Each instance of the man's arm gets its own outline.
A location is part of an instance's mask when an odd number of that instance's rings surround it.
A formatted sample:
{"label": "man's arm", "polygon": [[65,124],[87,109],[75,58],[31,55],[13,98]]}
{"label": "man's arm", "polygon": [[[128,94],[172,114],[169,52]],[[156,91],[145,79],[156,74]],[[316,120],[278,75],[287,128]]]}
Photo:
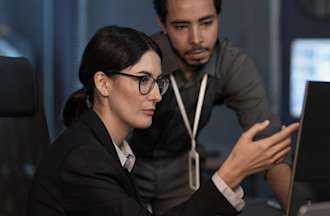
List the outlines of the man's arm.
{"label": "man's arm", "polygon": [[[226,100],[226,104],[236,112],[239,118],[240,123],[244,129],[250,128],[254,123],[262,121],[266,119],[270,119],[270,125],[265,130],[261,131],[256,135],[255,140],[259,140],[263,138],[268,137],[280,130],[281,130],[281,123],[277,117],[272,114],[267,101],[267,95],[262,80],[252,59],[244,53],[237,51],[232,60],[227,62],[232,62],[231,67],[224,68],[225,74],[225,80],[224,82],[225,92],[227,96]],[[291,175],[291,171],[288,165],[281,163],[271,168],[267,173],[267,180],[272,190],[281,203],[283,208],[285,209],[287,204],[289,183]],[[291,157],[285,157],[285,163],[291,163]]]}
{"label": "man's arm", "polygon": [[288,198],[289,187],[291,175],[291,169],[288,164],[282,163],[277,165],[270,169],[267,173],[267,181],[269,184],[272,190],[278,199],[283,209],[285,212],[287,208]]}

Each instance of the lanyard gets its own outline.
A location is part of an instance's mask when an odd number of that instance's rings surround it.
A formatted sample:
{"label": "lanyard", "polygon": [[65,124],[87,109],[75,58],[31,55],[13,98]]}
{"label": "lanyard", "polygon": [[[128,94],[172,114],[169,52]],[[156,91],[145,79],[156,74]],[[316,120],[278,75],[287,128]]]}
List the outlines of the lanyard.
{"label": "lanyard", "polygon": [[198,100],[196,110],[193,128],[193,131],[191,128],[187,114],[177,85],[174,77],[171,73],[170,77],[172,85],[176,98],[178,105],[186,127],[191,139],[191,149],[189,153],[188,164],[189,162],[189,185],[191,189],[196,190],[200,187],[199,153],[196,150],[196,136],[202,108],[203,103],[207,84],[207,80],[208,76],[205,72],[201,85]]}
{"label": "lanyard", "polygon": [[193,128],[193,131],[191,128],[187,114],[180,94],[179,91],[177,84],[173,75],[171,74],[170,73],[170,77],[172,85],[178,105],[182,116],[187,130],[190,136],[191,140],[191,149],[194,150],[196,149],[196,142],[195,140],[197,132],[199,122],[203,103],[207,84],[207,81],[208,77],[206,72],[203,77],[203,78],[200,89],[199,94],[196,110]]}

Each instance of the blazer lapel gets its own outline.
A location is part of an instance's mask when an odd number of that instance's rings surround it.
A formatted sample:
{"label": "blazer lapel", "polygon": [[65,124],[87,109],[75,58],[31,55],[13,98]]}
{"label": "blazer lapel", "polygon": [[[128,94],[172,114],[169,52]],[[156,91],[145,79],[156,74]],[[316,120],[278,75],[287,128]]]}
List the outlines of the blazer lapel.
{"label": "blazer lapel", "polygon": [[113,162],[114,165],[118,171],[121,175],[124,182],[123,181],[123,186],[125,187],[129,194],[134,195],[134,196],[139,203],[141,203],[141,201],[137,191],[133,180],[130,174],[127,169],[123,168],[121,164],[111,138],[105,126],[102,121],[98,116],[93,110],[89,109],[89,110],[85,111],[81,118],[81,121],[87,125],[101,145],[103,145],[106,150],[109,154],[110,157]]}
{"label": "blazer lapel", "polygon": [[137,190],[136,184],[134,180],[134,179],[129,171],[125,168],[124,167],[124,171],[130,182],[133,187],[133,189],[134,195],[137,201],[142,205],[143,205],[142,199],[141,198]]}

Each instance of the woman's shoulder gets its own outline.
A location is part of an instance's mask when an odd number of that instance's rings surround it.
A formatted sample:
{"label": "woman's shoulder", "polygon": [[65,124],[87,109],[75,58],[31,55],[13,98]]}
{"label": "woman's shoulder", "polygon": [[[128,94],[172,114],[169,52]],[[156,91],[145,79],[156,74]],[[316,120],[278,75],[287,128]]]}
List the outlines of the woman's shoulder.
{"label": "woman's shoulder", "polygon": [[[83,147],[87,145],[91,145],[96,142],[95,138],[94,138],[92,133],[82,122],[78,122],[67,128],[58,135],[45,153],[40,163],[47,164],[58,164],[62,161],[67,157],[68,157],[71,152],[76,151]],[[93,145],[96,146],[98,145]]]}
{"label": "woman's shoulder", "polygon": [[76,123],[66,129],[58,136],[44,155],[40,163],[39,170],[51,169],[56,170],[60,173],[63,167],[81,165],[88,161],[90,161],[104,158],[104,160],[109,160],[109,155],[106,150],[98,141],[95,137],[92,132],[87,126],[82,123]]}
{"label": "woman's shoulder", "polygon": [[61,132],[56,138],[53,143],[54,146],[64,145],[61,143],[63,143],[67,146],[77,146],[89,143],[88,141],[93,138],[93,135],[90,129],[84,124],[81,121],[77,121],[79,122],[75,123]]}

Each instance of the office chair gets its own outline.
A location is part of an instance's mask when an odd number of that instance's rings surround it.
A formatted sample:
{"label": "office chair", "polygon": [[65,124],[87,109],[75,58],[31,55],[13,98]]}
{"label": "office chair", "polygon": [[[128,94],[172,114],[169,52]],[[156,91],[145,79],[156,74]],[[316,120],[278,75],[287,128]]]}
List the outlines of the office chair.
{"label": "office chair", "polygon": [[25,209],[28,192],[36,166],[42,154],[49,144],[49,136],[41,98],[39,92],[36,77],[31,64],[24,58],[20,58],[4,57],[0,56],[0,216],[21,216],[25,215],[26,209]]}

